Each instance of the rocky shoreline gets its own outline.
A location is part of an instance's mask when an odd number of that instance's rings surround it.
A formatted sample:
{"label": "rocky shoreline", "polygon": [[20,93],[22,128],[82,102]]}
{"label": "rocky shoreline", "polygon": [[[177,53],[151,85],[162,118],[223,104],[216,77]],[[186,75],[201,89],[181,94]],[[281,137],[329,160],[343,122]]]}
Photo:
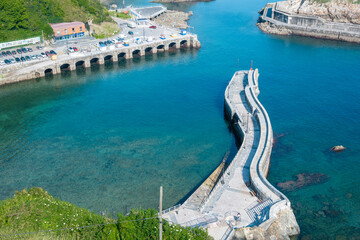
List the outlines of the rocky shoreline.
{"label": "rocky shoreline", "polygon": [[334,22],[347,23],[360,24],[360,3],[352,3],[352,1],[346,0],[332,0],[324,3],[313,0],[290,0],[286,1],[277,2],[277,9],[287,12],[291,14],[296,14],[308,16],[315,16],[320,17],[324,20]]}
{"label": "rocky shoreline", "polygon": [[153,20],[155,22],[158,24],[163,25],[169,27],[171,27],[183,29],[186,29],[190,26],[186,23],[193,14],[191,11],[187,12],[178,11],[172,10],[167,10],[165,13],[158,17]]}
{"label": "rocky shoreline", "polygon": [[360,4],[348,3],[348,0],[332,1],[325,3],[319,3],[313,0],[290,0],[272,3],[268,3],[260,12],[260,16],[257,25],[261,31],[272,34],[281,35],[295,35],[318,38],[350,42],[356,43],[360,43]]}

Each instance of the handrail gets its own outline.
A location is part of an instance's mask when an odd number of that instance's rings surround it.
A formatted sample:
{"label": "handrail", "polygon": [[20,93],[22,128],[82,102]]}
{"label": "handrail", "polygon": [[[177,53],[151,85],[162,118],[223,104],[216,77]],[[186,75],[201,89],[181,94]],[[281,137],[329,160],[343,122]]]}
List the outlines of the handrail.
{"label": "handrail", "polygon": [[[290,202],[286,196],[277,189],[271,184],[267,180],[261,167],[267,161],[268,157],[265,153],[270,151],[268,150],[272,148],[272,131],[271,126],[270,119],[265,109],[256,96],[253,88],[258,86],[248,86],[248,88],[252,98],[256,104],[259,111],[261,111],[263,117],[265,121],[265,126],[266,134],[264,146],[261,150],[261,154],[258,160],[256,162],[255,156],[251,165],[256,165],[256,172],[260,179],[263,184],[264,185],[281,199],[286,200],[287,204],[290,204]],[[255,82],[254,75],[256,71],[249,70],[248,78],[253,78],[249,82]],[[259,119],[261,116],[259,112],[257,112],[257,119],[261,129],[261,122]],[[252,181],[255,180],[251,177]],[[258,152],[254,155],[256,156]],[[248,97],[250,96],[245,96]]]}

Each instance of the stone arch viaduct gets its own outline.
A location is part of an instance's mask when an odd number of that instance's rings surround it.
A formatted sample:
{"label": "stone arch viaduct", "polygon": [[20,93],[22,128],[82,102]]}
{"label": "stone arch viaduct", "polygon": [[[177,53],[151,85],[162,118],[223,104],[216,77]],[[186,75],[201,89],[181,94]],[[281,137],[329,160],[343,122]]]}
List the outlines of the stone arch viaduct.
{"label": "stone arch viaduct", "polygon": [[156,53],[183,48],[200,48],[201,46],[196,34],[188,34],[161,40],[159,39],[152,42],[146,42],[139,44],[135,44],[131,43],[130,46],[125,46],[121,45],[118,47],[112,46],[106,49],[99,50],[88,52],[84,52],[67,55],[58,55],[57,59],[53,61],[49,60],[38,62],[10,72],[3,74],[0,83],[0,85],[15,82],[36,78],[43,77],[46,75],[53,75],[58,74],[64,71],[72,71],[78,68],[87,68],[97,64],[103,64],[107,61],[117,62],[122,59],[130,59]]}

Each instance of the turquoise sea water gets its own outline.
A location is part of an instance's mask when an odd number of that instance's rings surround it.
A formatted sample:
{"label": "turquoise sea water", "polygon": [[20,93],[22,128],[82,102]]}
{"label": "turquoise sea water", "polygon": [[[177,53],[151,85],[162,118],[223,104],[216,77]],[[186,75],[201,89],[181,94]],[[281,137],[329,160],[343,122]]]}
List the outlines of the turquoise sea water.
{"label": "turquoise sea water", "polygon": [[[158,190],[160,185],[164,186],[165,208],[180,201],[219,164],[226,151],[235,151],[234,139],[229,131],[223,117],[223,93],[228,82],[237,69],[249,69],[251,60],[260,71],[260,99],[268,112],[278,141],[273,150],[269,178],[274,185],[292,179],[294,175],[307,172],[324,173],[330,177],[328,182],[286,193],[292,202],[304,239],[332,239],[343,236],[357,238],[360,234],[360,163],[360,81],[360,46],[352,44],[298,37],[278,37],[261,33],[255,25],[258,16],[257,12],[265,5],[265,1],[241,1],[220,0],[212,2],[189,5],[188,9],[195,12],[189,23],[194,26],[202,45],[201,50],[189,50],[126,61],[46,79],[30,81],[0,88],[0,198],[4,199],[12,195],[14,191],[33,186],[43,187],[55,196],[98,212],[126,211],[133,207],[156,207],[158,203]],[[347,147],[346,151],[336,154],[329,151],[332,146],[341,144]],[[135,3],[145,5],[148,1],[142,0]]]}

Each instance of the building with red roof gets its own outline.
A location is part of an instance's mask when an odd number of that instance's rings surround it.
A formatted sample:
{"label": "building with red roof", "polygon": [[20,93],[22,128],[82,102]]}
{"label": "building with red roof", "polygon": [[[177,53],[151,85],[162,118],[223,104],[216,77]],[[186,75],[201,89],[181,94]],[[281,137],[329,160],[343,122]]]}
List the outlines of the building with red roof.
{"label": "building with red roof", "polygon": [[57,40],[62,40],[76,38],[81,37],[85,35],[85,24],[81,22],[66,22],[64,23],[51,23],[49,24],[52,28],[54,32],[54,39]]}

